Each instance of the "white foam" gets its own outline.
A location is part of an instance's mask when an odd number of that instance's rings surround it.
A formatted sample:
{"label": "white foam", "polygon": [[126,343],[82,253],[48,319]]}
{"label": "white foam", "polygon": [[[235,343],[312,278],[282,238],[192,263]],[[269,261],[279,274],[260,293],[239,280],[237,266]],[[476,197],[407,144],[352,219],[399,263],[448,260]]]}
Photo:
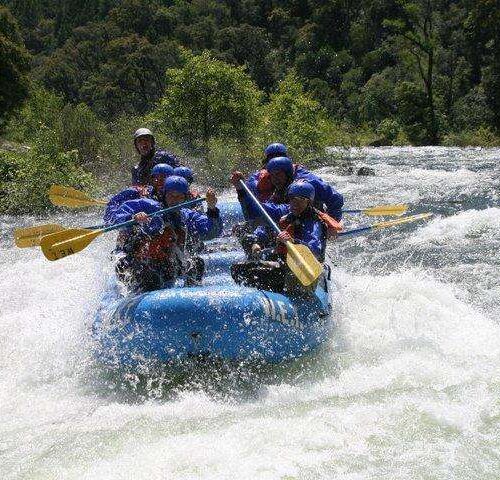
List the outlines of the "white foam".
{"label": "white foam", "polygon": [[458,213],[449,217],[441,217],[433,219],[412,236],[407,239],[407,244],[416,244],[430,242],[441,244],[459,244],[466,239],[473,241],[482,241],[494,238],[500,240],[500,208],[488,208],[483,210],[469,210]]}

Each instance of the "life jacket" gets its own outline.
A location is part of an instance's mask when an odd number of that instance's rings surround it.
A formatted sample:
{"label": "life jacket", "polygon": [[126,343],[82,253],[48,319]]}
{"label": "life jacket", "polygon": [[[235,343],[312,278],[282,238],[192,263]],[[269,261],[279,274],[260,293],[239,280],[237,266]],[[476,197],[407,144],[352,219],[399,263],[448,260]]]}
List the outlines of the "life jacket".
{"label": "life jacket", "polygon": [[[260,170],[256,188],[257,188],[257,196],[260,202],[265,202],[270,201],[277,204],[281,204],[286,203],[287,198],[287,192],[288,184],[283,191],[276,191],[275,187],[272,183],[270,173],[265,169]],[[293,169],[292,182],[295,175],[297,169],[300,165],[297,164],[293,164]]]}
{"label": "life jacket", "polygon": [[[312,220],[316,219],[320,221],[327,238],[331,236],[335,236],[338,232],[342,231],[342,225],[329,215],[316,209],[312,209]],[[297,217],[293,218],[291,214],[289,214],[282,217],[279,222],[279,226],[282,231],[287,231],[291,237],[300,239],[302,235],[302,228],[305,218]],[[279,255],[286,256],[287,250],[286,245],[279,243],[276,250]]]}
{"label": "life jacket", "polygon": [[257,187],[256,185],[257,191],[257,196],[260,202],[265,202],[270,199],[273,194],[274,190],[274,186],[271,181],[270,173],[265,169],[261,169],[258,174]]}
{"label": "life jacket", "polygon": [[179,253],[184,251],[186,236],[185,230],[181,228],[174,229],[171,225],[166,224],[162,233],[140,242],[134,253],[135,258],[142,261],[147,261],[151,260],[158,262],[172,260],[176,257],[179,258]]}

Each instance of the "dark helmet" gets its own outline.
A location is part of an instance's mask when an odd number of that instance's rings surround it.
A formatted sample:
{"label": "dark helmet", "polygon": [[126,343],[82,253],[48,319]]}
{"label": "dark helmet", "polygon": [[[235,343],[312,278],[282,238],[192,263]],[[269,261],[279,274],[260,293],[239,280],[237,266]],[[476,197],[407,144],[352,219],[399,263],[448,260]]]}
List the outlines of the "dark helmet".
{"label": "dark helmet", "polygon": [[190,184],[194,181],[194,177],[193,172],[189,167],[183,166],[179,166],[181,167],[176,167],[174,170],[174,175],[180,176],[186,179],[189,184]]}
{"label": "dark helmet", "polygon": [[141,137],[147,137],[145,136],[151,137],[153,145],[155,144],[155,140],[154,136],[150,130],[146,128],[140,128],[135,131],[133,136],[134,142],[134,146],[136,146],[136,140]]}
{"label": "dark helmet", "polygon": [[187,195],[189,194],[189,186],[187,181],[185,178],[175,175],[173,175],[166,178],[164,183],[163,192],[164,194],[170,191],[181,193]]}
{"label": "dark helmet", "polygon": [[151,176],[161,175],[165,175],[166,177],[174,175],[174,169],[171,165],[164,163],[159,163],[154,166],[151,171]]}
{"label": "dark helmet", "polygon": [[309,199],[312,203],[314,201],[315,191],[314,187],[306,181],[299,181],[293,182],[288,188],[287,193],[288,197],[301,197]]}
{"label": "dark helmet", "polygon": [[273,158],[278,157],[286,157],[287,155],[287,149],[285,145],[280,143],[271,143],[265,148],[264,152],[266,160],[267,161]]}
{"label": "dark helmet", "polygon": [[283,171],[290,177],[294,176],[293,175],[293,166],[292,162],[289,158],[285,157],[276,157],[267,162],[266,168],[268,172]]}

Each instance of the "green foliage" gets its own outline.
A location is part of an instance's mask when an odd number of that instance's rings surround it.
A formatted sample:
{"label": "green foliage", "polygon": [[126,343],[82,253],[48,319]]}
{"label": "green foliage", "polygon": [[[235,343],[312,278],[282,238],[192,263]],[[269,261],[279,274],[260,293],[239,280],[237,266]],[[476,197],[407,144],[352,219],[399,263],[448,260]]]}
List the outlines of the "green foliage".
{"label": "green foliage", "polygon": [[[142,0],[67,0],[7,0],[0,9],[0,126],[10,139],[33,145],[28,154],[4,153],[1,162],[2,188],[21,192],[21,170],[31,186],[44,165],[56,163],[74,173],[80,166],[104,179],[110,190],[127,185],[136,156],[130,137],[136,127],[147,124],[153,128],[160,144],[182,155],[196,156],[187,161],[217,184],[225,182],[232,166],[247,170],[258,165],[266,142],[279,140],[288,144],[292,155],[302,161],[322,157],[324,145],[415,144],[443,143],[457,145],[496,144],[500,128],[500,12],[496,0],[394,0],[310,1],[284,0],[277,2],[218,0],[189,1]],[[30,60],[26,47],[33,55],[31,77],[46,89],[29,87],[27,76]],[[41,208],[33,198],[34,209]]]}
{"label": "green foliage", "polygon": [[17,107],[24,101],[27,96],[29,83],[27,74],[29,70],[29,63],[30,57],[26,50],[16,22],[14,18],[6,7],[0,6],[0,118],[0,131],[4,129],[7,121],[14,112]]}
{"label": "green foliage", "polygon": [[9,214],[42,213],[51,207],[47,194],[50,185],[56,183],[83,189],[89,189],[92,185],[92,177],[78,166],[78,156],[76,151],[61,152],[52,131],[42,126],[37,139],[26,154],[0,152],[0,172],[7,172],[7,176],[1,176],[0,191],[0,211]]}
{"label": "green foliage", "polygon": [[393,145],[399,143],[400,136],[401,132],[401,127],[397,121],[389,118],[385,118],[385,119],[381,121],[377,128],[377,133],[381,138],[384,144],[388,144]]}
{"label": "green foliage", "polygon": [[486,95],[481,87],[477,87],[472,89],[465,95],[457,100],[453,106],[453,113],[455,125],[455,130],[459,130],[470,131],[491,125],[494,117],[493,113],[489,107]]}
{"label": "green foliage", "polygon": [[326,134],[327,124],[325,112],[319,103],[304,92],[303,86],[296,74],[290,73],[279,85],[278,91],[271,95],[270,102],[265,108],[266,118],[263,137],[269,142],[279,140],[287,145],[294,156],[308,156],[317,154],[323,151],[326,144]]}
{"label": "green foliage", "polygon": [[466,147],[469,146],[492,147],[500,147],[500,137],[489,127],[481,126],[476,129],[465,130],[455,133],[453,132],[446,135],[443,139],[443,145],[450,146]]}
{"label": "green foliage", "polygon": [[151,118],[159,130],[171,133],[175,139],[183,143],[190,149],[207,149],[210,141],[215,138],[237,139],[244,142],[251,136],[258,118],[260,93],[251,79],[242,68],[231,66],[221,61],[212,59],[208,53],[188,59],[183,69],[171,69],[167,71],[167,86],[165,94]]}
{"label": "green foliage", "polygon": [[73,105],[64,103],[61,97],[40,88],[35,88],[32,92],[30,98],[9,125],[7,133],[10,138],[18,142],[26,142],[30,143],[39,141],[40,131],[51,132],[55,143],[61,151],[75,150],[77,155],[78,163],[87,166],[96,160],[106,140],[106,131],[105,127],[87,105],[83,104]]}
{"label": "green foliage", "polygon": [[395,82],[393,69],[388,68],[379,74],[374,74],[365,84],[362,88],[360,111],[361,119],[375,125],[384,120],[392,117],[396,111],[396,101],[394,93],[394,86]]}
{"label": "green foliage", "polygon": [[429,122],[428,102],[425,92],[414,83],[406,82],[402,82],[396,87],[395,96],[398,107],[397,117],[402,129],[411,143],[419,145],[428,144],[431,140],[428,136],[428,131],[427,126]]}

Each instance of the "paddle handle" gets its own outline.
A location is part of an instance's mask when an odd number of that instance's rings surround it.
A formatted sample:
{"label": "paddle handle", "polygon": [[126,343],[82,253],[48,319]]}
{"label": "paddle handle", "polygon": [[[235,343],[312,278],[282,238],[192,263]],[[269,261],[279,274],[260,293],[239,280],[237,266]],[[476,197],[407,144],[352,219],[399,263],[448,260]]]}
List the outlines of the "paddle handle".
{"label": "paddle handle", "polygon": [[264,217],[270,226],[274,229],[277,234],[281,233],[280,229],[267,212],[261,204],[253,194],[245,183],[241,179],[239,182],[240,186],[244,189],[246,193],[253,201],[255,205]]}
{"label": "paddle handle", "polygon": [[[204,202],[205,198],[196,199],[181,203],[168,208],[157,211],[147,215],[147,217],[151,217],[158,216],[174,211],[178,210],[182,208],[186,208]],[[127,227],[139,223],[133,219],[128,221],[118,224],[107,227],[102,230],[102,233]]]}

